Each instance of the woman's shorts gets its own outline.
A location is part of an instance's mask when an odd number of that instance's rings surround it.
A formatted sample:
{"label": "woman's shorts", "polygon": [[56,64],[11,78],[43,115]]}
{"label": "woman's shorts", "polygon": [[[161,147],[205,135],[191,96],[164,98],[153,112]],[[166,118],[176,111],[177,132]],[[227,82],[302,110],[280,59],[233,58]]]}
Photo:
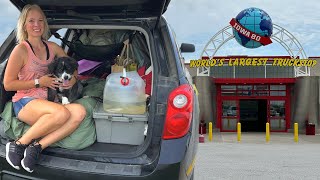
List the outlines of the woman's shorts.
{"label": "woman's shorts", "polygon": [[16,117],[18,117],[18,114],[23,107],[32,100],[36,98],[28,97],[24,97],[26,98],[22,98],[18,101],[13,103],[13,106]]}

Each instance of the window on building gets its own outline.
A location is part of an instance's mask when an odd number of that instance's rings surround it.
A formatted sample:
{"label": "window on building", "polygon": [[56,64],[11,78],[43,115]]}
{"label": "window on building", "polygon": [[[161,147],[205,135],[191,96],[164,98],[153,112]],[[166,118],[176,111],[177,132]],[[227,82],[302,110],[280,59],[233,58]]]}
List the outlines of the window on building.
{"label": "window on building", "polygon": [[284,100],[280,100],[278,101],[270,101],[269,113],[270,117],[270,126],[271,130],[285,130],[286,126],[285,121],[285,102]]}

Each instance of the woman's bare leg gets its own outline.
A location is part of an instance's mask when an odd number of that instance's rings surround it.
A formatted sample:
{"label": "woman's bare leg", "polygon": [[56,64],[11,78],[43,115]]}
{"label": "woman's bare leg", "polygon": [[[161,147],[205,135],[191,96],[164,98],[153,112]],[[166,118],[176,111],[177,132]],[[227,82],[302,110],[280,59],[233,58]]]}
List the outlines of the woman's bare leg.
{"label": "woman's bare leg", "polygon": [[44,100],[40,99],[36,99],[31,101],[22,108],[18,115],[19,120],[23,121],[31,126],[30,129],[18,140],[23,144],[28,144],[33,140],[31,139],[36,139],[44,136],[51,132],[52,132],[63,126],[70,117],[70,113],[67,108],[59,104]]}
{"label": "woman's bare leg", "polygon": [[72,133],[80,124],[85,117],[86,115],[86,111],[84,107],[82,105],[78,104],[67,104],[69,105],[65,105],[65,108],[69,110],[70,114],[70,116],[68,120],[59,128],[42,138],[39,142],[41,145],[42,149],[43,149],[56,142],[64,138]]}

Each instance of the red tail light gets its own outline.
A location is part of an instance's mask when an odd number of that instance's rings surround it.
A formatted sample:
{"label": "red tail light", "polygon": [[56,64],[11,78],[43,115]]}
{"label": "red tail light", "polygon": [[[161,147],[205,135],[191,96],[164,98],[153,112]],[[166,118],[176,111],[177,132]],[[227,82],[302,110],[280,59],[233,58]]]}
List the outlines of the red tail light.
{"label": "red tail light", "polygon": [[179,138],[185,136],[188,131],[190,127],[192,117],[193,101],[193,90],[191,86],[187,84],[184,84],[173,90],[170,94],[168,99],[167,108],[167,112],[166,117],[163,134],[163,139],[172,139]]}

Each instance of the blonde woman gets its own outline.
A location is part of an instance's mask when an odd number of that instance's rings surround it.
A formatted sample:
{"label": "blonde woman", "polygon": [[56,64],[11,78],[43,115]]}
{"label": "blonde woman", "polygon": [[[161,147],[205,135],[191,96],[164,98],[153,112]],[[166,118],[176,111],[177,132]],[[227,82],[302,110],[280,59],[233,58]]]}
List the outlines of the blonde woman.
{"label": "blonde woman", "polygon": [[47,74],[48,64],[56,57],[60,57],[67,56],[61,47],[54,43],[47,41],[49,37],[49,30],[47,20],[41,8],[37,5],[26,5],[21,12],[17,25],[17,36],[18,44],[13,50],[8,61],[4,77],[4,86],[7,91],[18,91],[12,98],[14,111],[19,120],[31,126],[29,130],[20,138],[13,142],[9,142],[6,146],[6,158],[9,164],[16,169],[20,169],[20,164],[27,172],[33,172],[36,163],[42,150],[72,133],[80,124],[84,118],[86,114],[85,108],[79,104],[72,104],[62,105],[57,103],[51,102],[47,100],[47,89],[62,86],[65,88],[69,88],[77,82],[74,76],[68,85],[63,85]]}

